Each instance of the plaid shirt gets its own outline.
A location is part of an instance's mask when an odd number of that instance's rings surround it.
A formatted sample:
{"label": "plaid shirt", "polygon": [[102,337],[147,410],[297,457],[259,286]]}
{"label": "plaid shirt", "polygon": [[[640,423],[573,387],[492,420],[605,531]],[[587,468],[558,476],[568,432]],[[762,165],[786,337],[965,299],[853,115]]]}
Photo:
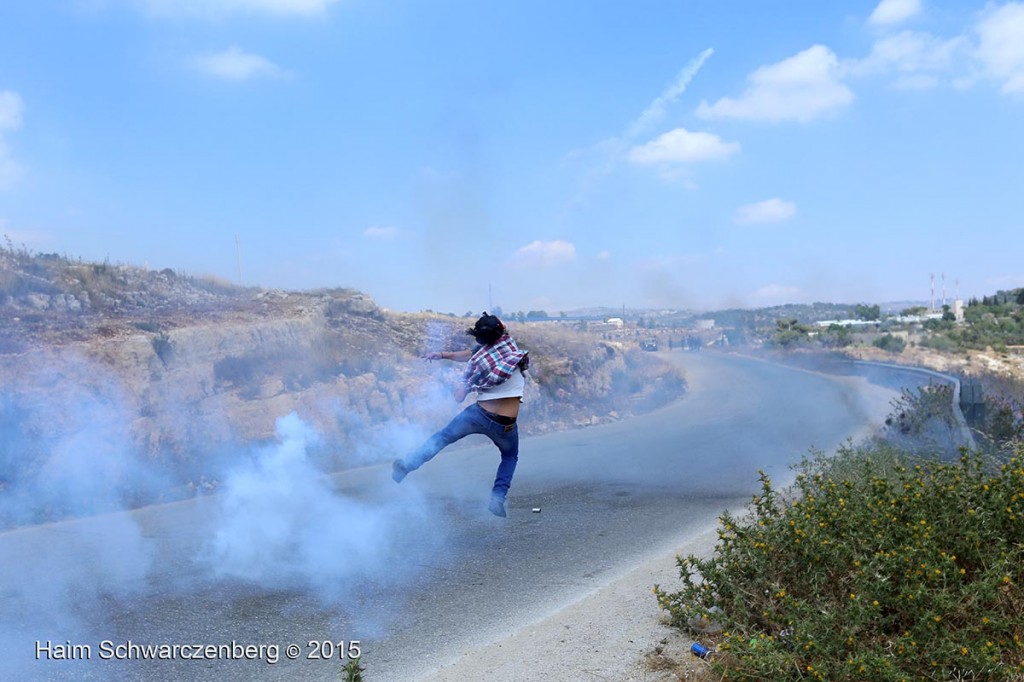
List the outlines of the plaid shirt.
{"label": "plaid shirt", "polygon": [[470,391],[497,386],[510,378],[516,369],[527,370],[529,364],[528,351],[521,351],[507,332],[493,344],[479,347],[469,360],[462,379]]}

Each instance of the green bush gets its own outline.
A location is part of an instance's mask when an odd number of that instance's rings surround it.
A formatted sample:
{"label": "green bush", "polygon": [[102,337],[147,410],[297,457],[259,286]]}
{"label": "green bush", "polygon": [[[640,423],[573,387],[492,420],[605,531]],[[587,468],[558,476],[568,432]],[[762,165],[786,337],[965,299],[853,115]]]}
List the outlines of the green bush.
{"label": "green bush", "polygon": [[945,352],[951,352],[957,350],[957,343],[946,336],[940,335],[933,335],[921,340],[919,346]]}
{"label": "green bush", "polygon": [[890,334],[885,334],[874,341],[873,345],[883,350],[897,354],[902,353],[906,346],[906,340],[901,337]]}
{"label": "green bush", "polygon": [[1020,680],[1024,670],[1024,515],[1024,447],[1000,466],[967,454],[953,463],[908,459],[888,446],[875,444],[869,451],[843,447],[833,459],[820,458],[803,463],[792,497],[780,494],[762,472],[762,487],[744,520],[723,515],[716,554],[706,560],[693,556],[678,559],[683,588],[673,593],[654,587],[658,602],[680,628],[694,619],[715,619],[723,625],[712,664],[725,680],[774,680],[826,679],[839,681],[956,680]]}

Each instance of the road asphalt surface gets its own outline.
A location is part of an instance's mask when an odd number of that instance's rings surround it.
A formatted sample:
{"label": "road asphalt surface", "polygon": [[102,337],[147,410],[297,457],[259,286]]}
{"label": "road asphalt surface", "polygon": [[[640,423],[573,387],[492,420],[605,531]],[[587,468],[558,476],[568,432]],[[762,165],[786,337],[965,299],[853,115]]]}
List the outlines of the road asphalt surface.
{"label": "road asphalt surface", "polygon": [[[714,524],[724,510],[740,511],[759,487],[757,469],[764,469],[778,484],[792,480],[792,466],[813,448],[829,450],[881,420],[894,392],[856,377],[832,377],[720,353],[664,353],[685,369],[690,386],[686,397],[652,413],[619,422],[524,439],[506,520],[486,512],[487,495],[498,459],[496,450],[482,438],[469,446],[447,450],[396,486],[387,464],[335,474],[324,484],[353,511],[351,517],[297,520],[292,509],[285,532],[299,537],[307,524],[325,539],[312,547],[346,547],[345,552],[325,552],[290,572],[262,572],[259,553],[251,555],[252,574],[219,572],[209,546],[232,511],[221,495],[0,534],[0,680],[342,680],[343,653],[357,641],[370,680],[414,680],[473,649],[508,635],[567,606]],[[276,522],[272,514],[255,520],[262,531]],[[151,653],[127,647],[133,645],[168,645]],[[144,656],[161,654],[171,660],[146,660]],[[295,550],[308,553],[308,542]]]}

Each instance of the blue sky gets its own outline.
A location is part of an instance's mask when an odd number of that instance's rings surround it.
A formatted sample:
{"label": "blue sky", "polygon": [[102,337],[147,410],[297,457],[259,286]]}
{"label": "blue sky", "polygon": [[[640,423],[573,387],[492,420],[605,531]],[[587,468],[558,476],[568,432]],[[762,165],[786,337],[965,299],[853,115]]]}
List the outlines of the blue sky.
{"label": "blue sky", "polygon": [[243,284],[288,288],[355,286],[394,310],[482,311],[491,300],[506,310],[559,310],[594,305],[704,309],[788,302],[926,300],[930,274],[966,297],[1024,285],[1024,2],[752,0],[485,3],[342,0],[41,0],[0,5],[0,232],[36,251],[237,279],[236,238],[240,241]]}

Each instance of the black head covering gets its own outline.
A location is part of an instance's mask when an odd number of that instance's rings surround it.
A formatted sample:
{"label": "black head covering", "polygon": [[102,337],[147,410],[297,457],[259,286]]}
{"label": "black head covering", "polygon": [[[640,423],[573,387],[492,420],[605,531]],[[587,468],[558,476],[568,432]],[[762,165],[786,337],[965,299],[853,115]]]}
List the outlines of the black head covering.
{"label": "black head covering", "polygon": [[479,344],[490,345],[498,341],[505,332],[505,326],[497,316],[491,315],[485,312],[476,322],[474,326],[466,331],[467,335],[473,336]]}

